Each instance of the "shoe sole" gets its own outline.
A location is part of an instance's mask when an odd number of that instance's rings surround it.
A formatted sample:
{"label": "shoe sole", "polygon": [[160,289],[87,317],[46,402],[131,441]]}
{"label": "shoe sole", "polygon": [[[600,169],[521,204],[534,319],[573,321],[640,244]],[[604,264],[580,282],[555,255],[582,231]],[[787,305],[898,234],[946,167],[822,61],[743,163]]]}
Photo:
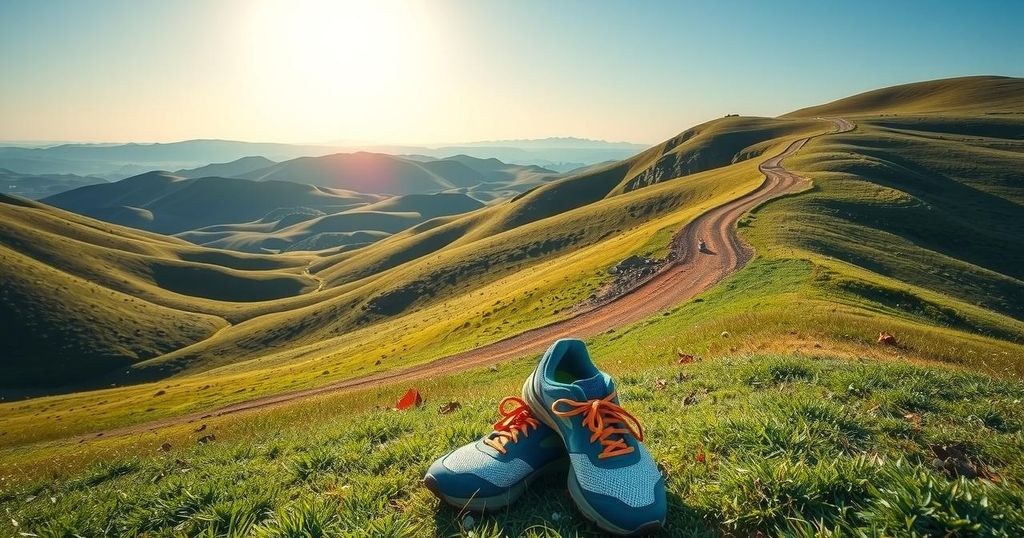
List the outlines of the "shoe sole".
{"label": "shoe sole", "polygon": [[[621,536],[644,536],[661,530],[664,522],[658,521],[647,522],[632,530],[623,529],[613,524],[602,516],[597,510],[588,503],[570,465],[567,480],[567,486],[571,497],[584,518],[603,530]],[[534,380],[537,371],[533,371],[525,382],[522,389],[523,400],[527,403],[536,417],[555,431],[564,440],[556,420],[536,392]]]}
{"label": "shoe sole", "polygon": [[490,497],[483,497],[461,498],[447,495],[442,492],[440,486],[435,477],[428,473],[423,480],[424,486],[440,499],[454,508],[469,511],[487,513],[496,511],[506,508],[520,498],[534,481],[544,476],[558,472],[565,472],[569,465],[567,458],[560,458],[529,474],[519,482],[509,487],[506,492]]}

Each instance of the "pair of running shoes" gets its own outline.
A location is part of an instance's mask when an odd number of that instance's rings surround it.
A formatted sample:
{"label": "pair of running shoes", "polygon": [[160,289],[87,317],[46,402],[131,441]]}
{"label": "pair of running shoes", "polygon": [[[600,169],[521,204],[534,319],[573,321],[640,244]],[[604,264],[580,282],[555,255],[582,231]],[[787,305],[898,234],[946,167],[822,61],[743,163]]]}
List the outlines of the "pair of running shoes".
{"label": "pair of running shoes", "polygon": [[425,486],[441,499],[456,508],[475,511],[494,511],[506,507],[521,496],[531,482],[543,475],[568,469],[568,491],[582,514],[604,531],[621,535],[643,535],[662,528],[666,515],[664,478],[642,442],[643,430],[638,420],[621,407],[612,378],[594,366],[583,341],[563,338],[553,344],[524,384],[521,398],[506,397],[499,406],[502,418],[494,424],[494,431],[441,457],[431,465],[424,479]]}

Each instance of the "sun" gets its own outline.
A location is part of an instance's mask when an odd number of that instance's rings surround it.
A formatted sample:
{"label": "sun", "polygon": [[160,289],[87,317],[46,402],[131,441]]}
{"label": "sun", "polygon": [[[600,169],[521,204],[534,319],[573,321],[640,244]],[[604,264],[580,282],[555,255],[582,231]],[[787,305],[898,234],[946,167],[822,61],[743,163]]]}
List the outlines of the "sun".
{"label": "sun", "polygon": [[310,0],[288,1],[268,0],[247,8],[250,19],[245,43],[252,70],[264,74],[256,91],[266,91],[272,99],[288,100],[291,107],[302,101],[320,105],[341,99],[369,102],[380,101],[409,89],[407,82],[418,74],[417,55],[430,46],[430,28],[416,2],[333,0]]}

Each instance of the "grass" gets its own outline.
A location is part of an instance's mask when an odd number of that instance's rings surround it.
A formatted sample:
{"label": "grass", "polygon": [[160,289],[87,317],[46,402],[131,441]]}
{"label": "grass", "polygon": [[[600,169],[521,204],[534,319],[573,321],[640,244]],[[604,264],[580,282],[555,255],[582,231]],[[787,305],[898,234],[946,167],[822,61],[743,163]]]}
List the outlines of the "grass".
{"label": "grass", "polygon": [[[667,535],[747,535],[757,530],[773,535],[940,535],[952,532],[984,536],[1010,536],[1024,532],[1023,384],[976,374],[890,362],[837,360],[810,355],[741,355],[675,366],[673,346],[661,344],[638,357],[603,340],[597,343],[600,365],[615,373],[624,399],[645,425],[650,450],[668,477],[670,505]],[[474,371],[423,387],[429,403],[410,413],[368,409],[351,413],[333,413],[353,396],[306,404],[283,415],[270,414],[212,426],[218,440],[196,446],[197,432],[171,441],[171,452],[137,451],[66,473],[55,467],[47,478],[26,480],[13,473],[0,477],[6,484],[0,503],[21,530],[41,535],[152,534],[296,536],[301,535],[450,535],[465,532],[466,518],[435,500],[418,482],[432,459],[487,432],[499,397],[515,390],[533,362],[524,360],[503,365],[500,372]],[[473,518],[476,535],[596,535],[575,511],[560,479],[550,479],[533,487],[523,499],[504,513]],[[438,406],[453,396],[469,394],[469,386],[480,391],[452,415],[439,415]],[[358,396],[386,406],[396,390]]]}
{"label": "grass", "polygon": [[[155,419],[197,409],[210,408],[264,394],[305,387],[433,359],[507,336],[567,315],[567,309],[585,299],[607,278],[606,269],[621,259],[648,247],[650,238],[662,229],[677,229],[700,212],[757,186],[756,165],[752,160],[721,171],[694,176],[688,183],[667,183],[596,203],[595,207],[528,224],[491,238],[448,250],[437,257],[398,267],[358,286],[333,288],[314,297],[292,299],[293,307],[317,300],[310,306],[259,317],[224,328],[214,337],[144,365],[163,376],[197,367],[196,362],[219,368],[200,375],[91,393],[34,400],[24,405],[1,405],[6,436],[0,437],[0,445],[69,435],[93,429]],[[410,277],[431,287],[419,292],[424,297],[406,312],[360,325],[361,305],[378,290],[399,289],[410,284],[394,280]],[[560,244],[553,251],[513,261],[507,257],[530,249],[530,244],[561,230],[585,230],[581,242]],[[471,262],[494,257],[489,270],[470,269],[452,285],[444,275]],[[42,430],[31,425],[37,416],[61,415],[63,424]],[[387,339],[392,346],[380,348],[381,338]],[[151,396],[160,389],[166,393],[157,399]],[[601,231],[619,229],[616,235]]]}
{"label": "grass", "polygon": [[[760,208],[740,221],[741,232],[759,254],[749,266],[687,304],[591,340],[602,367],[618,377],[625,398],[648,427],[652,451],[669,477],[671,534],[688,535],[946,535],[1014,536],[1024,532],[1021,509],[1024,474],[1021,407],[1024,342],[1020,191],[1013,172],[1021,166],[1020,117],[1002,112],[1001,78],[973,108],[923,87],[911,88],[916,103],[902,111],[883,109],[892,95],[871,96],[854,132],[815,139],[784,164],[814,181],[810,189]],[[322,397],[259,412],[200,420],[145,433],[108,439],[84,434],[435,359],[558,318],[607,280],[607,267],[632,254],[663,255],[670,235],[701,212],[759,184],[754,156],[779,150],[814,122],[781,122],[783,138],[771,138],[771,120],[729,119],[744,132],[736,146],[706,162],[742,158],[731,164],[670,181],[656,173],[709,141],[700,137],[723,125],[712,123],[687,138],[620,163],[534,189],[512,201],[458,217],[432,221],[359,250],[321,258],[240,256],[213,261],[235,270],[301,275],[304,267],[329,284],[325,291],[243,305],[177,296],[139,287],[153,303],[232,322],[204,341],[143,364],[161,381],[0,405],[0,502],[20,527],[41,534],[233,534],[300,535],[304,528],[336,536],[370,529],[381,535],[460,534],[466,520],[436,503],[417,481],[432,458],[487,431],[497,399],[515,391],[532,364],[529,359],[417,383],[429,400],[427,408],[406,414],[384,411],[406,388],[386,384],[359,392]],[[559,483],[551,480],[506,513],[474,520],[477,535],[585,535],[594,531],[577,516]],[[180,243],[150,235],[127,238],[66,215],[89,241],[141,256],[186,258]],[[88,267],[114,261],[85,250],[82,263],[62,270],[114,287]],[[452,399],[464,405],[455,415],[439,416],[437,406]],[[956,119],[926,115],[936,102],[957,112]],[[64,224],[34,215],[32,224],[51,233]],[[678,350],[704,357],[694,365],[675,365]],[[882,330],[897,336],[895,347],[874,343]],[[212,432],[217,441],[199,446],[197,439]],[[191,256],[210,257],[216,252],[191,248]]]}
{"label": "grass", "polygon": [[[669,235],[704,209],[748,190],[758,183],[755,158],[610,197],[561,213],[525,216],[531,211],[555,212],[554,200],[570,199],[597,187],[609,193],[624,180],[611,169],[538,188],[513,203],[492,207],[423,231],[403,233],[362,250],[317,262],[313,271],[334,286],[321,293],[249,307],[270,313],[242,320],[205,341],[144,364],[145,372],[176,379],[90,394],[39,400],[4,411],[5,445],[57,438],[100,428],[140,422],[425,361],[499,339],[565,315],[568,308],[584,299],[606,279],[606,268],[633,253],[663,253]],[[884,176],[858,176],[834,171],[849,159],[845,155],[875,147],[899,149],[902,160],[925,158],[917,169],[941,166],[929,142],[907,147],[903,136],[880,146],[879,131],[867,122],[851,134],[818,138],[786,163],[815,179],[814,190],[773,203],[742,221],[742,230],[767,264],[732,284],[742,290],[719,301],[697,302],[689,310],[720,321],[732,316],[755,318],[766,329],[748,335],[749,348],[771,344],[774,332],[809,332],[830,343],[845,343],[851,323],[859,328],[858,345],[877,335],[862,330],[905,330],[901,337],[913,351],[934,360],[977,365],[987,371],[1020,375],[1022,367],[1015,348],[987,343],[967,354],[962,343],[975,333],[1020,343],[1024,327],[1017,316],[1019,283],[996,270],[1001,251],[992,247],[1003,231],[972,229],[979,240],[952,256],[938,254],[904,228],[924,219],[905,210],[907,195],[883,184]],[[982,205],[944,208],[942,214],[958,212],[956,223],[985,212]],[[66,424],[41,430],[30,425],[40,416],[60,415]],[[771,294],[759,282],[796,280],[787,293]],[[966,185],[989,170],[951,175],[953,181]],[[393,260],[426,244],[430,246],[403,264]],[[933,193],[932,205],[958,197]],[[806,320],[790,312],[798,305],[809,313]],[[922,325],[945,328],[932,335]],[[200,375],[188,375],[198,368],[213,368]],[[446,245],[430,244],[447,234]],[[640,157],[631,167],[643,169]],[[808,331],[812,319],[820,328]]]}
{"label": "grass", "polygon": [[[158,331],[187,333],[154,352],[130,354],[117,347],[100,347],[85,359],[76,376],[49,379],[51,387],[82,376],[107,383],[135,382],[191,374],[228,365],[223,382],[261,394],[320,383],[369,371],[382,354],[409,364],[436,358],[438,351],[465,349],[565,315],[566,309],[589,296],[607,276],[604,270],[649,242],[654,230],[675,230],[699,211],[751,189],[758,181],[755,161],[747,160],[717,171],[696,174],[686,183],[669,183],[605,199],[624,178],[628,167],[578,176],[536,188],[516,201],[491,207],[449,222],[404,233],[364,249],[318,260],[305,255],[272,257],[226,254],[52,210],[5,204],[11,218],[5,244],[42,264],[141,302],[178,310],[178,317],[211,316],[204,331],[183,330],[183,323],[165,324]],[[104,326],[70,315],[61,323],[81,331],[85,340]],[[373,335],[383,332],[401,341],[393,350],[378,350]],[[308,375],[311,360],[333,373],[327,379]],[[451,320],[444,332],[445,349],[437,349],[438,319]],[[49,303],[17,308],[51,310],[65,292],[59,291]],[[292,364],[292,371],[267,375],[269,365]],[[167,399],[155,405],[166,414],[181,411]],[[477,299],[494,295],[493,312],[483,310]],[[60,354],[44,342],[35,347],[44,357]],[[818,129],[820,122],[793,120],[784,123]],[[110,377],[113,365],[131,365],[122,376]],[[540,273],[557,275],[538,284],[530,284]],[[315,294],[320,280],[327,287]],[[316,277],[302,273],[307,266]]]}

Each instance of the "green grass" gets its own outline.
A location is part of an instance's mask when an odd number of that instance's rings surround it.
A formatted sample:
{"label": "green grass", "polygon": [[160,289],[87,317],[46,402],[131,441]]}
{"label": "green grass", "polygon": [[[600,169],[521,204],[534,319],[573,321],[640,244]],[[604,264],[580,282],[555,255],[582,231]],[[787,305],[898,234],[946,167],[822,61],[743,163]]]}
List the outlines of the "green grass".
{"label": "green grass", "polygon": [[[759,255],[749,266],[687,304],[591,340],[602,367],[618,377],[627,403],[648,426],[651,449],[669,476],[671,534],[898,535],[1020,535],[1024,470],[1021,424],[1024,329],[1020,192],[1014,173],[1023,166],[1019,103],[999,96],[1012,81],[968,79],[964,92],[950,96],[944,83],[898,90],[915,99],[903,109],[886,109],[894,93],[869,96],[854,132],[815,139],[784,164],[814,181],[810,190],[771,203],[744,218],[739,227]],[[700,136],[729,123],[744,132],[707,163],[776,151],[818,122],[731,119],[707,125],[673,147],[663,146],[629,160],[532,190],[513,201],[404,232],[361,250],[316,259],[309,269],[330,284],[325,291],[248,304],[188,298],[155,289],[133,272],[131,295],[180,312],[205,314],[232,322],[206,341],[148,362],[169,380],[0,405],[0,503],[23,528],[58,535],[72,525],[87,535],[111,525],[109,534],[231,534],[229,527],[273,535],[297,535],[305,525],[338,536],[370,528],[378,534],[459,534],[461,517],[434,501],[417,481],[433,457],[486,431],[499,398],[515,391],[532,364],[527,360],[417,383],[430,401],[424,410],[401,414],[373,408],[392,404],[407,387],[384,385],[356,393],[327,396],[261,412],[207,419],[204,433],[187,423],[128,437],[74,437],[101,429],[164,418],[278,392],[428,361],[557,319],[609,278],[605,269],[631,254],[664,254],[670,235],[701,212],[759,184],[755,158],[640,188],[626,184],[648,170],[671,169],[677,157],[710,142]],[[63,216],[75,225],[81,241],[141,257],[213,263],[237,271],[299,278],[312,257],[217,256],[152,234],[114,233],[93,221]],[[587,534],[593,531],[578,518],[558,481],[550,480],[505,514],[476,520],[478,534]],[[89,247],[60,269],[115,290],[118,279],[87,272],[105,263],[124,272],[124,260]],[[32,225],[54,236],[64,223],[32,214]],[[454,398],[464,405],[456,415],[440,417],[436,406]],[[693,366],[674,365],[676,350],[704,357]],[[874,340],[882,330],[896,335],[897,346],[879,346]],[[966,99],[980,84],[990,89],[973,105]],[[196,447],[198,437],[215,431],[217,442]],[[168,455],[155,452],[163,441],[175,447]],[[930,114],[940,104],[958,115]]]}
{"label": "green grass", "polygon": [[[1014,536],[1024,531],[1024,411],[1024,384],[979,375],[889,362],[832,360],[808,355],[747,355],[673,365],[673,348],[661,345],[640,360],[613,350],[599,356],[600,365],[618,373],[621,395],[644,424],[649,447],[669,479],[669,535],[747,535],[758,529],[770,535],[943,535]],[[353,413],[327,413],[338,401],[318,404],[284,421],[249,421],[238,431],[214,429],[223,440],[195,446],[193,434],[169,453],[140,453],[108,459],[70,474],[55,470],[49,478],[17,482],[9,475],[0,504],[20,526],[7,529],[49,535],[152,534],[297,536],[302,535],[401,535],[458,534],[464,520],[457,511],[441,505],[418,482],[433,458],[488,431],[499,395],[513,391],[532,363],[520,360],[494,371],[471,372],[425,388],[428,402],[421,410],[402,412],[370,410]],[[534,486],[518,504],[495,516],[474,516],[478,535],[596,535],[575,511],[560,479],[551,479]],[[462,409],[449,416],[436,412],[441,402],[471,386],[481,387],[480,396],[461,400]],[[947,447],[957,450],[951,460],[936,461]],[[385,405],[393,390],[370,397]],[[656,389],[657,379],[667,379],[667,388]]]}
{"label": "green grass", "polygon": [[[573,207],[581,196],[610,193],[631,171],[613,173],[616,167],[542,187],[513,202],[479,211],[426,230],[401,234],[362,250],[317,261],[312,270],[333,285],[322,293],[247,307],[248,317],[203,342],[143,364],[144,375],[175,376],[174,380],[89,395],[39,401],[4,413],[8,434],[1,444],[50,439],[98,428],[134,423],[427,361],[501,338],[563,316],[607,280],[606,268],[633,253],[664,253],[670,234],[704,209],[757,185],[756,158],[609,197],[558,213],[559,199]],[[817,138],[786,164],[814,178],[814,190],[772,203],[740,223],[765,264],[728,285],[741,290],[722,300],[693,303],[691,320],[711,319],[722,325],[762,327],[749,333],[746,349],[775,345],[773,334],[812,333],[832,346],[862,345],[877,335],[862,329],[900,331],[909,356],[975,366],[989,372],[1019,375],[1024,367],[1014,346],[965,350],[978,334],[1021,343],[1024,330],[1019,315],[1021,283],[1007,274],[1021,243],[1012,239],[1015,219],[1000,228],[986,211],[991,204],[964,204],[963,189],[929,190],[926,184],[910,195],[893,187],[911,188],[915,182],[898,182],[870,167],[842,168],[873,151],[876,159],[912,161],[917,184],[933,176],[932,167],[948,178],[944,184],[971,185],[1016,161],[1006,156],[995,167],[949,170],[948,141],[885,133],[865,119],[854,133]],[[37,416],[58,416],[67,422],[59,428],[29,428]],[[720,353],[730,352],[708,333],[689,337]],[[922,204],[908,203],[920,190],[936,210],[921,212]],[[786,293],[770,293],[764,282],[793,283]],[[637,169],[654,166],[639,157],[627,164]],[[969,154],[977,144],[962,140],[956,146]],[[962,249],[935,243],[955,238]],[[847,338],[852,324],[861,331],[857,339]],[[746,118],[722,120],[747,126]],[[933,243],[920,240],[926,231]]]}

